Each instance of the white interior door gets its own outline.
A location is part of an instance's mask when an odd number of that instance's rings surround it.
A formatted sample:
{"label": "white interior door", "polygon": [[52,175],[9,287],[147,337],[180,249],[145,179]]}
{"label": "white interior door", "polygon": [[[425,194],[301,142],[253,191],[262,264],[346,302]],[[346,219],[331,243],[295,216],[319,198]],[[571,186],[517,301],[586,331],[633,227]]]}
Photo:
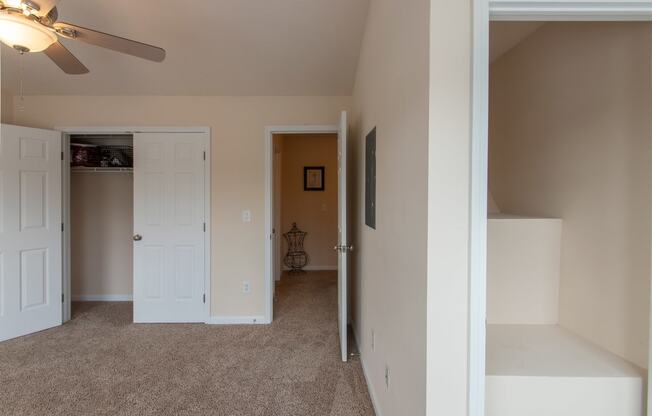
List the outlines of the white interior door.
{"label": "white interior door", "polygon": [[61,132],[35,129],[2,124],[0,128],[0,341],[28,334],[62,324],[62,185]]}
{"label": "white interior door", "polygon": [[347,183],[347,137],[348,129],[347,112],[342,112],[341,116],[340,131],[338,135],[338,209],[338,244],[337,248],[338,254],[338,318],[342,361],[347,361],[348,355],[348,277],[348,259],[349,253],[352,248],[348,243],[347,220],[347,208],[348,204]]}
{"label": "white interior door", "polygon": [[134,322],[149,322],[205,322],[207,317],[205,310],[205,204],[204,169],[205,135],[200,133],[138,133],[134,137]]}
{"label": "white interior door", "polygon": [[281,203],[282,189],[282,155],[275,145],[274,161],[274,165],[273,204],[273,219],[274,217],[273,234],[272,236],[274,247],[272,251],[273,255],[273,260],[274,280],[278,282],[281,278],[282,270],[282,232],[283,234],[281,217],[282,207]]}

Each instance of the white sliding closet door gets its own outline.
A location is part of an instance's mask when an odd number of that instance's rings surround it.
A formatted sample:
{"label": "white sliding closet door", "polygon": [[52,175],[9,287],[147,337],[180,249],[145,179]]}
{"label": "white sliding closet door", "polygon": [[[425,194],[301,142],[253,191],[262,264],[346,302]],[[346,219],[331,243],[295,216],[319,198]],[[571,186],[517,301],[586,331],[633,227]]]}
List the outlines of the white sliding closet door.
{"label": "white sliding closet door", "polygon": [[134,322],[206,322],[204,303],[205,242],[204,135],[199,133],[137,133],[134,137]]}
{"label": "white sliding closet door", "polygon": [[62,206],[61,191],[62,183],[61,132],[6,125],[0,125],[0,341],[28,334],[62,324]]}

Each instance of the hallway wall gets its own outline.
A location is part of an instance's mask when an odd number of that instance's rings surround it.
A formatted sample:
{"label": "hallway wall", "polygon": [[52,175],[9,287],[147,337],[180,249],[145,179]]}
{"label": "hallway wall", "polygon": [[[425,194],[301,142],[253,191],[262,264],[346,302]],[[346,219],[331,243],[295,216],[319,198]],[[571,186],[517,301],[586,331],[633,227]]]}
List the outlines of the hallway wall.
{"label": "hallway wall", "polygon": [[494,63],[491,69],[490,150],[490,188],[503,213],[563,218],[560,296],[560,324],[642,367],[647,367],[649,321],[652,190],[652,88],[652,26],[648,23],[548,23],[521,44]]}
{"label": "hallway wall", "polygon": [[[281,233],[287,233],[292,227],[292,223],[296,222],[300,230],[307,232],[304,247],[309,256],[309,263],[306,269],[329,270],[337,270],[338,257],[333,248],[338,242],[338,173],[337,134],[320,134],[302,135],[290,134],[282,136],[282,194],[281,201],[282,223]],[[325,166],[325,191],[304,191],[304,166]],[[282,241],[281,262],[287,251],[287,244],[283,237]]]}

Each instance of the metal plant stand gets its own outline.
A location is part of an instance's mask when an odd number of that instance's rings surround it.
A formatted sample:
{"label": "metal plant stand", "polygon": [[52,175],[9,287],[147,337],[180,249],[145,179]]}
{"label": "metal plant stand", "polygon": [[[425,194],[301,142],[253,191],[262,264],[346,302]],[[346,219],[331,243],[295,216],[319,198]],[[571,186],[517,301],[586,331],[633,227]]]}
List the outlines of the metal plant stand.
{"label": "metal plant stand", "polygon": [[306,272],[303,269],[308,263],[309,258],[303,247],[304,241],[307,233],[298,229],[297,224],[293,222],[291,231],[284,234],[286,240],[288,245],[288,251],[284,258],[284,263],[290,270],[290,274],[301,274]]}

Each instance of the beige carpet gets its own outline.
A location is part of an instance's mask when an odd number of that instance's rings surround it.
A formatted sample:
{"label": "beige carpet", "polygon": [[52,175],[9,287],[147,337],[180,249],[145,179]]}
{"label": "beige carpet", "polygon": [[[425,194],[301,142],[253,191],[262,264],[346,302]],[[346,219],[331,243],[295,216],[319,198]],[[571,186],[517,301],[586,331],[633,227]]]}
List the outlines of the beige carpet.
{"label": "beige carpet", "polygon": [[0,415],[283,415],[374,415],[359,361],[355,359],[347,363],[340,362],[337,329],[337,286],[335,273],[315,272],[298,277],[285,277],[278,287],[274,324],[266,326],[155,325],[132,324],[131,303],[86,303],[73,305],[73,320],[61,327],[0,344]]}

